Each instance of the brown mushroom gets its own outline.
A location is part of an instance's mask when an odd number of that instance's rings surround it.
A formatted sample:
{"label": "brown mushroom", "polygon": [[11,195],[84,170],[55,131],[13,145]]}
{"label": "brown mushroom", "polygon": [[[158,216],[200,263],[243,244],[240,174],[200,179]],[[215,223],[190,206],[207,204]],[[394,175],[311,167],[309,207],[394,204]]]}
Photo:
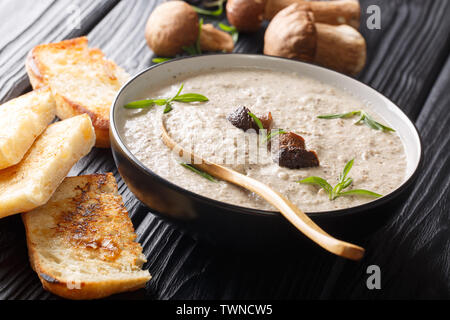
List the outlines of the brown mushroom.
{"label": "brown mushroom", "polygon": [[234,43],[231,35],[227,33],[217,29],[211,24],[203,24],[200,34],[200,46],[202,50],[207,51],[219,51],[232,52],[234,48]]}
{"label": "brown mushroom", "polygon": [[335,25],[348,24],[358,29],[360,22],[360,5],[358,0],[344,0],[322,1],[289,0],[266,0],[266,4],[264,12],[264,19],[271,20],[281,10],[294,3],[298,4],[300,9],[303,10],[312,11],[316,22],[318,22]]}
{"label": "brown mushroom", "polygon": [[228,0],[226,7],[227,18],[231,25],[235,26],[239,31],[249,32],[253,32],[258,30],[261,26],[263,19],[264,13],[264,9],[266,0]]}
{"label": "brown mushroom", "polygon": [[169,57],[181,53],[184,46],[192,46],[197,40],[199,31],[198,16],[192,7],[183,1],[170,1],[161,4],[151,14],[147,22],[145,32],[145,36],[148,45],[156,55]]}
{"label": "brown mushroom", "polygon": [[166,57],[171,57],[183,52],[183,47],[188,47],[196,44],[200,31],[200,48],[205,51],[222,51],[231,52],[234,48],[233,38],[227,33],[214,28],[212,24],[206,24],[202,26],[201,31],[199,29],[199,20],[198,15],[192,7],[183,1],[169,1],[161,4],[153,11],[148,20],[146,25],[145,36],[148,45],[156,55]]}
{"label": "brown mushroom", "polygon": [[358,74],[363,68],[366,61],[366,42],[362,35],[355,29],[347,25],[342,25],[336,26],[320,23],[316,23],[317,37],[317,41],[316,52],[314,62],[318,64],[347,74],[354,75]]}
{"label": "brown mushroom", "polygon": [[264,54],[269,55],[285,57],[304,61],[313,62],[316,50],[317,38],[317,34],[314,22],[314,18],[312,12],[297,10],[297,5],[293,5],[279,12],[269,25],[265,33],[264,42]]}
{"label": "brown mushroom", "polygon": [[309,11],[301,11],[301,5],[293,4],[288,7],[280,11],[271,21],[265,33],[264,54],[292,58],[304,61],[316,63],[343,73],[354,75],[361,71],[364,66],[366,58],[366,44],[364,39],[360,33],[355,29],[347,25],[341,25],[337,26],[320,23],[314,23],[314,15]]}
{"label": "brown mushroom", "polygon": [[360,5],[358,0],[344,0],[322,1],[290,0],[228,0],[226,8],[227,17],[230,23],[240,31],[249,32],[257,31],[261,26],[263,20],[271,20],[278,12],[294,3],[298,4],[301,10],[312,11],[314,14],[316,22],[326,23],[334,25],[347,24],[352,26],[358,29],[360,22]]}
{"label": "brown mushroom", "polygon": [[292,132],[287,133],[283,133],[278,136],[278,145],[277,143],[271,148],[273,160],[280,166],[295,169],[309,167],[319,166],[320,163],[316,152],[311,150],[305,150],[305,141],[302,137]]}

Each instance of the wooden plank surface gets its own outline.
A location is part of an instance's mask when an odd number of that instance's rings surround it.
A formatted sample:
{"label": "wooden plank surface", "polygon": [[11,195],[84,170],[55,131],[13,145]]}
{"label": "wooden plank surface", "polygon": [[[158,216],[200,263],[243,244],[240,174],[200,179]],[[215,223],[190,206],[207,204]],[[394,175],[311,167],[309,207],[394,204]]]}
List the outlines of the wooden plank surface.
{"label": "wooden plank surface", "polygon": [[[368,64],[358,78],[393,99],[408,115],[417,121],[427,147],[427,160],[433,165],[422,171],[417,187],[392,220],[373,237],[360,240],[368,247],[368,255],[361,263],[347,262],[336,258],[312,246],[297,254],[283,253],[243,257],[230,250],[219,250],[198,242],[152,214],[134,198],[117,174],[110,151],[96,149],[74,167],[71,174],[111,171],[115,173],[123,197],[149,261],[146,265],[154,276],[145,290],[117,297],[161,299],[293,298],[362,297],[414,297],[418,290],[437,296],[450,292],[448,285],[448,239],[448,199],[443,196],[448,193],[448,146],[450,134],[444,130],[450,123],[445,107],[449,105],[448,83],[449,63],[442,69],[449,54],[449,49],[450,11],[449,1],[370,1],[364,0],[361,7],[365,13],[368,4],[379,4],[381,11],[381,30],[368,30],[363,22],[361,31],[368,42]],[[20,93],[29,86],[23,66],[23,60],[28,50],[37,43],[87,33],[92,45],[99,47],[132,74],[151,65],[152,52],[145,46],[144,27],[147,17],[159,1],[129,0],[120,2],[97,2],[92,6],[80,1],[84,19],[79,30],[67,32],[67,27],[50,8],[64,5],[60,1],[42,2],[26,23],[13,23],[16,34],[0,41],[0,68],[1,74],[0,99],[6,100]],[[43,291],[37,278],[28,265],[22,224],[17,216],[0,220],[0,298],[42,299],[55,297]],[[369,292],[365,286],[365,268],[372,263],[381,265],[383,275],[383,291]],[[261,53],[263,30],[255,35],[241,35],[235,52]],[[417,270],[408,265],[410,260],[424,267]],[[412,275],[418,279],[414,286],[408,286]],[[435,276],[428,284],[429,271]],[[395,262],[391,268],[390,261]]]}
{"label": "wooden plank surface", "polygon": [[99,0],[89,1],[77,0],[73,1],[69,0],[23,0],[19,1],[0,1],[0,15],[2,19],[0,26],[0,73],[0,102],[6,101],[19,95],[29,88],[29,84],[24,67],[25,58],[29,50],[37,44],[70,38],[85,34],[102,19],[105,14],[114,7],[118,0]]}
{"label": "wooden plank surface", "polygon": [[450,238],[449,234],[450,218],[450,133],[450,113],[448,112],[450,103],[450,57],[449,57],[436,82],[416,122],[424,143],[424,165],[414,189],[404,206],[396,212],[392,221],[368,240],[368,247],[372,248],[361,264],[372,265],[379,265],[383,275],[383,291],[369,291],[362,282],[357,280],[364,276],[365,270],[347,263],[339,282],[334,288],[333,297],[368,298],[392,298],[401,299],[414,297],[426,299],[443,297],[450,298]]}

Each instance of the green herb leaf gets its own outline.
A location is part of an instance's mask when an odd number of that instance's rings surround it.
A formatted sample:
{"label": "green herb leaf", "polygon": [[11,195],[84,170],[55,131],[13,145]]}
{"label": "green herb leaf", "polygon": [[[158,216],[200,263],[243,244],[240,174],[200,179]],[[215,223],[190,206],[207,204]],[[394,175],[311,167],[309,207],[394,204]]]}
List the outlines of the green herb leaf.
{"label": "green herb leaf", "polygon": [[231,34],[234,43],[236,43],[238,41],[239,35],[239,31],[233,26],[229,26],[223,23],[219,23],[218,25],[220,29]]}
{"label": "green herb leaf", "polygon": [[224,30],[222,31],[231,32],[229,33],[234,32],[238,30],[233,26],[230,26],[220,22],[218,25],[220,29]]}
{"label": "green herb leaf", "polygon": [[264,128],[260,119],[254,114],[250,112],[247,113],[253,118],[253,119],[257,125],[259,129],[264,129]]}
{"label": "green herb leaf", "polygon": [[360,113],[360,111],[354,111],[345,113],[337,114],[333,114],[321,115],[316,118],[325,119],[332,119],[343,118],[347,118],[351,117],[355,115],[359,115]]}
{"label": "green herb leaf", "polygon": [[280,134],[284,134],[288,132],[284,131],[286,130],[280,129],[276,131],[273,131],[267,135],[267,136],[264,140],[264,142],[268,142],[270,140],[274,137]]}
{"label": "green herb leaf", "polygon": [[374,192],[362,189],[354,189],[346,191],[341,191],[352,185],[353,179],[347,177],[354,163],[354,159],[351,159],[345,166],[339,178],[339,182],[333,187],[324,179],[319,177],[312,176],[296,182],[300,183],[313,184],[317,185],[323,189],[327,193],[330,200],[334,200],[341,196],[355,195],[359,195],[375,197],[381,197],[382,195]]}
{"label": "green herb leaf", "polygon": [[172,101],[177,98],[180,94],[184,86],[184,84],[181,84],[181,85],[175,96],[168,100],[170,101],[168,102]]}
{"label": "green herb leaf", "polygon": [[362,189],[354,189],[346,191],[340,193],[339,195],[341,196],[352,195],[361,195],[373,197],[382,197],[382,195],[368,190]]}
{"label": "green herb leaf", "polygon": [[186,168],[192,171],[209,180],[213,182],[217,182],[217,180],[213,177],[207,173],[200,170],[189,164],[185,163],[181,163],[179,164]]}
{"label": "green herb leaf", "polygon": [[160,63],[171,60],[173,58],[165,57],[155,57],[157,58],[153,58],[152,61],[154,63]]}
{"label": "green herb leaf", "polygon": [[347,163],[344,168],[339,180],[339,183],[344,183],[345,179],[346,181],[347,176],[353,165],[354,161],[354,159],[353,159],[348,162]]}
{"label": "green herb leaf", "polygon": [[145,100],[140,100],[132,102],[129,103],[124,106],[125,108],[130,109],[142,108],[151,107],[155,105],[155,104],[159,105],[163,105],[166,104],[166,99],[147,99]]}
{"label": "green herb leaf", "polygon": [[351,178],[349,178],[343,182],[342,190],[343,189],[344,189],[351,185],[351,184],[353,181],[353,179]]}
{"label": "green herb leaf", "polygon": [[311,176],[299,181],[297,181],[298,183],[307,184],[313,184],[317,185],[325,190],[329,196],[331,194],[333,187],[324,179],[319,177],[313,176]]}
{"label": "green herb leaf", "polygon": [[218,16],[222,15],[223,11],[223,5],[225,1],[226,0],[217,0],[219,1],[209,3],[208,6],[218,6],[218,9],[214,10],[208,10],[191,5],[191,6],[197,13],[212,16]]}
{"label": "green herb leaf", "polygon": [[367,112],[362,111],[363,122],[370,127],[377,130],[391,131],[395,131],[395,130],[389,127],[385,126],[380,123],[376,121],[370,116],[366,113]]}
{"label": "green herb leaf", "polygon": [[209,101],[209,99],[203,95],[194,93],[186,93],[188,94],[183,94],[176,97],[174,97],[173,101],[182,102],[200,102]]}
{"label": "green herb leaf", "polygon": [[170,98],[152,99],[141,100],[128,103],[128,104],[124,105],[124,108],[131,109],[145,108],[150,107],[154,105],[165,106],[164,113],[168,113],[173,109],[172,102],[174,101],[186,103],[193,102],[202,102],[209,101],[209,99],[203,95],[195,93],[191,93],[181,94],[182,89],[183,91],[184,84],[181,85],[176,94],[176,95]]}
{"label": "green herb leaf", "polygon": [[347,118],[354,117],[352,116],[356,115],[360,116],[360,119],[354,123],[357,124],[363,123],[367,126],[375,130],[390,131],[395,132],[395,130],[376,121],[364,111],[360,110],[356,111],[353,111],[345,113],[337,114],[332,114],[322,115],[318,116],[318,118],[323,119],[328,119]]}
{"label": "green herb leaf", "polygon": [[165,106],[165,108],[163,112],[165,114],[171,111],[172,109],[173,111],[172,104],[169,102],[167,102]]}

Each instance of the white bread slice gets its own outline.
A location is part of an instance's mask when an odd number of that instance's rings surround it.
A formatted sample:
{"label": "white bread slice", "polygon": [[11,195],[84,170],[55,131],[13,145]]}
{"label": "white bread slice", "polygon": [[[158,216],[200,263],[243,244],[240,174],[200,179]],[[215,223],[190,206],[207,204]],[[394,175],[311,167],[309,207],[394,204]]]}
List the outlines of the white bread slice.
{"label": "white bread slice", "polygon": [[36,138],[45,130],[48,125],[55,117],[56,111],[55,104],[50,91],[48,88],[43,88],[28,93],[0,105],[0,170],[19,163],[27,151],[32,145]]}
{"label": "white bread slice", "polygon": [[54,192],[64,179],[74,164],[91,150],[95,141],[95,135],[90,118],[85,114],[65,120],[57,122],[51,125],[40,135],[19,164],[0,170],[0,218],[6,216],[31,210],[46,203]]}
{"label": "white bread slice", "polygon": [[45,289],[57,295],[70,299],[97,299],[116,293],[142,288],[151,277],[148,270],[142,270],[142,266],[146,261],[139,243],[135,242],[136,237],[133,226],[121,199],[117,192],[117,186],[112,173],[66,178],[47,204],[32,211],[22,214],[26,230],[28,248],[31,265],[38,275]]}
{"label": "white bread slice", "polygon": [[88,40],[85,36],[56,43],[38,45],[31,50],[26,60],[26,69],[33,88],[49,85],[55,99],[57,108],[57,116],[61,119],[66,119],[86,112],[91,118],[97,136],[96,147],[110,147],[109,134],[109,110],[115,96],[120,87],[128,80],[129,75],[112,61],[106,59],[101,50],[88,48]]}

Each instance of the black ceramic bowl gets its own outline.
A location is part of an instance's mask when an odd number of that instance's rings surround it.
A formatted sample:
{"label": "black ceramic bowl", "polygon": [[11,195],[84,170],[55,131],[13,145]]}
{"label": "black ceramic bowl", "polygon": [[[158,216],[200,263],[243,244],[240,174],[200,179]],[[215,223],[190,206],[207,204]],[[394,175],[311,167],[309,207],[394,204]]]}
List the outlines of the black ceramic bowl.
{"label": "black ceramic bowl", "polygon": [[232,205],[201,196],[182,188],[155,174],[135,157],[129,150],[121,137],[120,129],[123,122],[124,104],[141,98],[151,87],[176,75],[214,68],[252,67],[280,71],[296,72],[346,90],[365,101],[369,101],[374,109],[397,131],[404,145],[407,157],[407,172],[405,181],[399,188],[387,195],[366,204],[346,209],[315,213],[308,213],[311,218],[331,234],[351,241],[373,230],[383,222],[395,209],[396,204],[406,195],[415,178],[421,159],[421,145],[419,135],[414,125],[400,109],[384,96],[357,80],[330,70],[306,63],[280,58],[258,55],[236,54],[218,54],[177,59],[150,67],[136,75],[121,88],[114,101],[111,112],[110,136],[114,159],[119,172],[131,191],[135,194],[138,199],[159,215],[174,222],[189,231],[213,242],[239,247],[277,245],[284,241],[304,238],[278,212],[258,210],[250,208]]}

